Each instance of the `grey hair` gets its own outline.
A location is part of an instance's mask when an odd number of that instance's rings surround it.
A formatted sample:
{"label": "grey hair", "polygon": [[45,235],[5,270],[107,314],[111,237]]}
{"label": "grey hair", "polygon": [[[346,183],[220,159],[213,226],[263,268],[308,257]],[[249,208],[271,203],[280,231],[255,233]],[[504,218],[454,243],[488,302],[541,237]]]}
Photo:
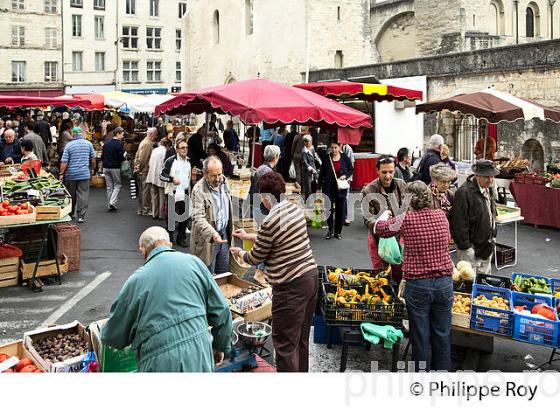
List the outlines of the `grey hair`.
{"label": "grey hair", "polygon": [[276,158],[280,157],[281,152],[280,147],[279,147],[275,145],[267,145],[265,148],[263,156],[264,160],[264,161],[269,163],[273,161]]}
{"label": "grey hair", "polygon": [[435,134],[431,136],[429,140],[429,148],[432,149],[439,149],[439,148],[443,143],[444,145],[444,138],[439,134]]}
{"label": "grey hair", "polygon": [[151,249],[159,242],[165,242],[170,243],[170,238],[169,233],[163,227],[157,226],[152,226],[145,230],[141,235],[139,239],[139,246],[147,249]]}
{"label": "grey hair", "polygon": [[307,134],[303,136],[303,141],[306,142],[312,142],[312,136],[309,134]]}
{"label": "grey hair", "polygon": [[410,207],[416,210],[427,208],[432,206],[432,193],[426,184],[422,181],[415,181],[408,184],[407,191],[411,194]]}
{"label": "grey hair", "polygon": [[215,162],[222,166],[222,163],[220,159],[216,156],[213,155],[208,157],[203,161],[203,172],[206,173],[208,172],[209,165],[211,162]]}
{"label": "grey hair", "polygon": [[13,136],[14,138],[15,136],[16,135],[14,130],[12,129],[6,129],[4,133],[4,137],[5,136],[9,134]]}
{"label": "grey hair", "polygon": [[148,128],[147,132],[147,136],[153,135],[157,135],[157,128],[153,127],[149,127],[151,128]]}

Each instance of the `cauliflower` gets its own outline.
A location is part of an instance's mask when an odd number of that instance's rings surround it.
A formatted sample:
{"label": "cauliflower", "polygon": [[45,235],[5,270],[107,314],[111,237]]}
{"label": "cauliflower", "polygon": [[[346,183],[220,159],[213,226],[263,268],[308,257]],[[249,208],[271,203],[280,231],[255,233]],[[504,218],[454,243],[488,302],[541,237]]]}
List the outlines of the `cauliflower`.
{"label": "cauliflower", "polygon": [[461,261],[457,263],[456,267],[461,273],[463,270],[467,270],[472,269],[472,265],[469,262],[465,261]]}
{"label": "cauliflower", "polygon": [[452,278],[453,282],[459,282],[461,279],[461,275],[459,271],[455,268],[454,267]]}

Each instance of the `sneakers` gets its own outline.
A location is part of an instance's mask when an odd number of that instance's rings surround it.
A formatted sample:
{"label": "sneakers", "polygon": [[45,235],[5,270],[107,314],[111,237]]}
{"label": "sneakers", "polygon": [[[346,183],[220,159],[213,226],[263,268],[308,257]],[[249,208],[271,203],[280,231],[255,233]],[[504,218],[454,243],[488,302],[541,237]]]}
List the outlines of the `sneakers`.
{"label": "sneakers", "polygon": [[108,212],[115,212],[117,211],[117,207],[113,205],[109,204],[108,210],[110,211]]}
{"label": "sneakers", "polygon": [[338,234],[334,235],[335,238],[339,240],[343,239],[342,238],[342,235],[341,234]]}
{"label": "sneakers", "polygon": [[331,231],[329,231],[326,236],[325,239],[329,240],[330,239],[333,237],[333,232]]}
{"label": "sneakers", "polygon": [[83,217],[78,217],[78,223],[83,223],[85,222],[85,218]]}

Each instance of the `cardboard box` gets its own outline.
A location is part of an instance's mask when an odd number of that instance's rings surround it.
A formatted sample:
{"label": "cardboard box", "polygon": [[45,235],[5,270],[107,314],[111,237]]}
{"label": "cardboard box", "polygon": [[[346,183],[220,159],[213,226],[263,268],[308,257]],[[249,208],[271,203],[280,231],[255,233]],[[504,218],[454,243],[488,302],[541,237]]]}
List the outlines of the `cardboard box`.
{"label": "cardboard box", "polygon": [[22,339],[17,341],[0,346],[0,353],[4,353],[11,357],[16,355],[20,359],[28,358],[32,360],[34,365],[40,370],[45,371],[44,367],[31,355],[29,351],[25,348]]}
{"label": "cardboard box", "polygon": [[67,324],[38,329],[24,333],[24,346],[29,352],[34,360],[38,362],[46,371],[54,373],[75,372],[79,372],[82,368],[82,361],[87,354],[68,359],[62,362],[53,363],[41,357],[35,349],[34,344],[47,338],[55,335],[59,333],[66,334],[78,334],[89,344],[91,341],[88,333],[84,327],[77,320]]}
{"label": "cardboard box", "polygon": [[229,284],[243,289],[248,288],[251,286],[255,286],[268,293],[270,296],[266,302],[259,307],[243,312],[236,309],[230,305],[231,312],[242,317],[247,321],[262,321],[268,319],[272,316],[272,310],[271,289],[263,287],[263,286],[243,280],[230,273],[225,273],[214,277],[219,286]]}
{"label": "cardboard box", "polygon": [[19,269],[20,257],[13,257],[9,258],[0,259],[0,288],[18,285],[19,273]]}
{"label": "cardboard box", "polygon": [[[36,273],[36,277],[40,277],[56,275],[57,273],[56,263],[54,259],[52,260],[47,260],[41,261],[38,268]],[[35,262],[29,263],[25,263],[22,259],[21,263],[22,280],[27,280],[32,278],[35,266]],[[61,274],[68,272],[68,261],[66,255],[62,255],[61,260],[59,260],[59,266]]]}

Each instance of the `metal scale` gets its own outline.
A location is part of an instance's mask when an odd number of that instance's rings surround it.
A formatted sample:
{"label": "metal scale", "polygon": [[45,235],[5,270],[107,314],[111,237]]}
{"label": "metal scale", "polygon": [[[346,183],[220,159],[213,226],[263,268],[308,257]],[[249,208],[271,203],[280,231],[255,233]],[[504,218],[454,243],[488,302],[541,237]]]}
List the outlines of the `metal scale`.
{"label": "metal scale", "polygon": [[271,325],[261,322],[243,322],[234,327],[234,331],[232,337],[232,348],[228,357],[224,359],[222,365],[216,368],[214,372],[228,372],[241,371],[245,369],[252,369],[257,367],[256,355],[258,350],[264,346],[268,339],[272,331]]}

